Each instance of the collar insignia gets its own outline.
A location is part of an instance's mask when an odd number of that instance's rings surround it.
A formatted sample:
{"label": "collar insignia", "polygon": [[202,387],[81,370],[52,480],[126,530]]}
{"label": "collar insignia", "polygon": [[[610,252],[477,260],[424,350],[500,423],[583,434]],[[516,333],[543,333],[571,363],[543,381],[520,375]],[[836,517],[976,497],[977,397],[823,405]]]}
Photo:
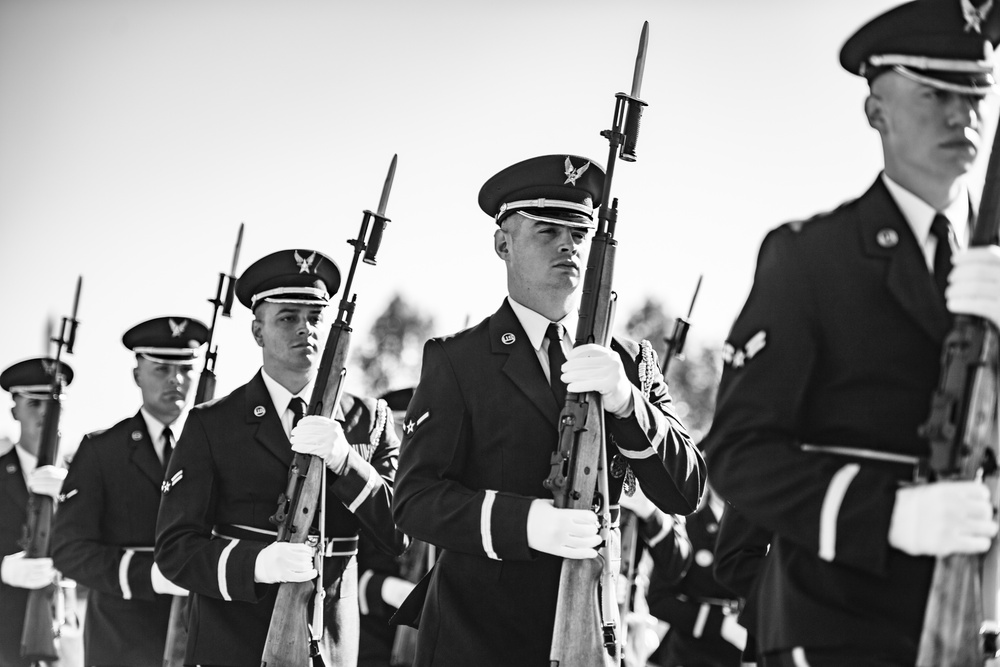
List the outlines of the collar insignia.
{"label": "collar insignia", "polygon": [[312,272],[312,263],[315,259],[316,252],[314,252],[306,258],[302,257],[297,250],[294,253],[294,259],[299,267],[299,273],[308,273]]}
{"label": "collar insignia", "polygon": [[965,24],[964,32],[975,32],[981,34],[981,24],[986,18],[993,6],[993,0],[988,0],[979,8],[975,7],[970,0],[960,0],[961,7]]}
{"label": "collar insignia", "polygon": [[186,318],[179,321],[176,321],[171,318],[167,320],[171,331],[171,338],[179,338],[184,332],[189,322]]}
{"label": "collar insignia", "polygon": [[575,168],[568,156],[565,161],[565,173],[566,179],[564,184],[576,185],[576,181],[586,172],[590,165],[589,161],[578,169]]}
{"label": "collar insignia", "polygon": [[506,345],[510,345],[515,342],[516,338],[514,334],[509,332],[503,334],[501,338],[501,342]]}
{"label": "collar insignia", "polygon": [[254,412],[253,412],[256,417],[262,417],[265,415],[266,409],[262,406],[259,405],[254,408]]}
{"label": "collar insignia", "polygon": [[17,465],[10,463],[6,465],[6,471],[8,474],[12,474],[18,471]]}
{"label": "collar insignia", "polygon": [[891,248],[896,246],[900,240],[898,234],[894,229],[886,228],[879,231],[876,236],[876,240],[879,246],[883,248]]}
{"label": "collar insignia", "polygon": [[142,440],[143,436],[141,431],[137,430],[136,430],[131,433],[131,439],[134,441],[138,441]]}

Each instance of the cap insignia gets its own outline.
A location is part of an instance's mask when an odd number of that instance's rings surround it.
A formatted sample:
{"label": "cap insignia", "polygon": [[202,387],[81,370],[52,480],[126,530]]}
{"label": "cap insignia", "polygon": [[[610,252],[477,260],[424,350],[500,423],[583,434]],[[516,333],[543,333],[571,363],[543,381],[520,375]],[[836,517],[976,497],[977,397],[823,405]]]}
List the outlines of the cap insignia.
{"label": "cap insignia", "polygon": [[309,257],[305,258],[302,257],[297,250],[294,253],[294,259],[299,267],[299,273],[308,273],[312,272],[312,264],[316,256],[315,250]]}
{"label": "cap insignia", "polygon": [[189,322],[186,318],[177,322],[171,318],[167,320],[171,331],[171,338],[179,338],[184,332]]}
{"label": "cap insignia", "polygon": [[586,172],[590,165],[589,161],[579,168],[577,170],[572,163],[570,158],[566,156],[565,163],[565,173],[566,179],[564,184],[575,185],[577,180]]}
{"label": "cap insignia", "polygon": [[60,370],[54,360],[46,360],[42,359],[41,363],[43,370],[47,376],[52,377],[60,384],[65,384],[66,381],[65,376],[62,372],[57,372]]}
{"label": "cap insignia", "polygon": [[993,6],[993,0],[987,0],[980,8],[976,8],[970,0],[960,0],[965,26],[964,31],[969,32],[974,31],[981,34],[981,24],[986,18]]}
{"label": "cap insignia", "polygon": [[883,248],[891,248],[896,246],[900,240],[898,234],[894,229],[886,228],[879,231],[876,236],[876,240],[879,246]]}

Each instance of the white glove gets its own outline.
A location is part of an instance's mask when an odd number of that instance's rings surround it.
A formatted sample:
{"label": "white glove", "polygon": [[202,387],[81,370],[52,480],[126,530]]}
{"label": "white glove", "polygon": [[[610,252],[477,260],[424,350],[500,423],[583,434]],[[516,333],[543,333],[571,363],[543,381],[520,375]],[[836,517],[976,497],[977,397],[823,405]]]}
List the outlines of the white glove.
{"label": "white glove", "polygon": [[736,615],[731,613],[725,615],[722,622],[720,632],[723,639],[741,651],[745,649],[747,640],[748,633],[746,629],[738,623]]}
{"label": "white glove", "polygon": [[934,483],[907,487],[897,490],[895,504],[891,518],[888,539],[890,545],[911,555],[943,556],[954,553],[983,553],[990,547],[991,540],[997,533],[997,524],[992,520],[993,512],[987,487],[978,481],[943,481]]}
{"label": "white glove", "polygon": [[48,496],[54,499],[58,499],[64,481],[68,473],[67,469],[58,467],[51,465],[45,465],[35,469],[28,475],[27,484],[29,491],[35,494]]}
{"label": "white glove", "polygon": [[413,589],[415,584],[407,580],[398,577],[388,576],[383,580],[381,591],[381,597],[387,604],[398,609],[403,602]]}
{"label": "white glove", "polygon": [[648,520],[657,510],[656,506],[647,498],[638,484],[632,496],[627,495],[623,492],[619,500],[621,507],[630,510],[639,518],[643,520]]}
{"label": "white glove", "polygon": [[175,584],[166,578],[159,569],[158,565],[154,562],[151,571],[151,579],[152,587],[155,593],[174,596],[187,597],[189,594],[188,590],[181,587]]}
{"label": "white glove", "polygon": [[298,453],[315,455],[323,459],[327,467],[335,472],[339,472],[346,463],[351,447],[347,440],[340,423],[335,420],[317,415],[310,415],[302,418],[291,432],[290,439],[292,450]]}
{"label": "white glove", "polygon": [[311,580],[317,577],[318,573],[314,565],[314,549],[308,545],[283,542],[275,542],[265,547],[258,555],[255,562],[254,573],[255,583],[302,582]]}
{"label": "white glove", "polygon": [[592,558],[597,555],[596,547],[602,542],[599,533],[599,524],[596,514],[590,510],[583,510],[555,508],[552,499],[534,499],[530,505],[526,525],[528,546],[536,550],[565,558],[579,559]]}
{"label": "white glove", "polygon": [[970,314],[986,318],[1000,328],[1000,246],[982,246],[957,252],[953,258],[953,269],[949,276],[949,285],[945,292],[948,309],[953,313]]}
{"label": "white glove", "polygon": [[579,393],[595,391],[602,395],[605,410],[620,417],[626,416],[632,412],[632,386],[627,377],[619,355],[609,348],[593,344],[585,344],[572,349],[567,356],[567,360],[563,365],[561,378],[566,383],[568,392]]}
{"label": "white glove", "polygon": [[54,582],[56,572],[51,558],[26,558],[24,551],[5,556],[0,564],[0,580],[7,585],[19,588],[32,589],[40,589]]}

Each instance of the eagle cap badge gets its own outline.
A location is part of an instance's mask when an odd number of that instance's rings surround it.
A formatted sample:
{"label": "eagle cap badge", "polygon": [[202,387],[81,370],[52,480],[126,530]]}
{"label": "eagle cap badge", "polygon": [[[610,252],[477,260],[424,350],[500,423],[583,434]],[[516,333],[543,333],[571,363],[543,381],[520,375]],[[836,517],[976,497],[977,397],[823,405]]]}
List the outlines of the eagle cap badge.
{"label": "eagle cap badge", "polygon": [[566,179],[564,183],[575,186],[577,181],[587,170],[591,166],[589,161],[577,169],[572,163],[571,159],[567,156],[564,163]]}
{"label": "eagle cap badge", "polygon": [[168,324],[171,331],[171,338],[179,338],[184,332],[187,327],[189,322],[186,318],[179,321],[169,318],[168,320]]}
{"label": "eagle cap badge", "polygon": [[304,258],[300,255],[299,251],[295,250],[293,255],[295,261],[298,265],[299,269],[299,273],[308,273],[313,272],[312,264],[316,256],[316,251],[312,252],[308,257]]}
{"label": "eagle cap badge", "polygon": [[981,25],[988,15],[992,8],[993,4],[993,0],[988,0],[978,8],[969,0],[960,0],[961,7],[965,24],[964,32],[971,32],[982,33]]}

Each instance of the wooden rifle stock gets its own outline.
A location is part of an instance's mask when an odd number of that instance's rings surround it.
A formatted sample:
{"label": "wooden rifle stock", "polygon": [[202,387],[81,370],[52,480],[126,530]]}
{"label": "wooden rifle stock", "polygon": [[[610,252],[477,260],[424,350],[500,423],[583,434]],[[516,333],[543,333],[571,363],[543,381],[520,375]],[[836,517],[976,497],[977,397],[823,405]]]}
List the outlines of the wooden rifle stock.
{"label": "wooden rifle stock", "polygon": [[[244,226],[241,222],[235,247],[230,274],[220,273],[216,297],[208,301],[214,305],[211,324],[206,345],[205,363],[199,379],[194,401],[197,405],[214,399],[216,384],[215,365],[217,358],[217,347],[213,347],[214,335],[220,311],[223,317],[230,317],[233,303],[236,279],[235,274],[241,247]],[[163,659],[163,667],[183,667],[188,635],[188,597],[174,596],[171,603]]]}
{"label": "wooden rifle stock", "polygon": [[[53,606],[56,583],[29,592],[21,641],[21,656],[32,661],[53,661],[59,658],[56,642],[56,624],[53,615]],[[31,493],[29,499],[24,544],[26,558],[43,558],[48,556],[54,505],[52,497]],[[58,428],[61,407],[58,395],[54,394],[46,409],[43,427],[41,444],[38,454],[38,467],[54,464],[59,438]]]}
{"label": "wooden rifle stock", "polygon": [[[41,434],[36,467],[54,465],[59,443],[59,423],[61,415],[61,399],[65,380],[62,370],[61,357],[64,346],[67,353],[72,353],[75,340],[79,302],[82,285],[82,276],[77,282],[71,318],[63,318],[59,337],[51,340],[57,344],[55,359],[49,372],[51,379],[51,395],[47,405]],[[21,656],[33,662],[53,661],[59,658],[56,642],[59,621],[54,616],[54,599],[58,585],[54,582],[44,588],[31,590],[27,601],[20,650]],[[29,497],[24,535],[21,544],[25,551],[25,558],[43,558],[48,556],[54,506],[54,501],[50,496],[31,493]]]}
{"label": "wooden rifle stock", "polygon": [[[986,480],[990,489],[995,518],[997,503],[997,455],[998,333],[993,324],[983,318],[958,314],[943,346],[940,378],[932,398],[930,415],[920,432],[930,443],[930,468],[938,480]],[[956,667],[980,666],[997,655],[997,575],[999,554],[995,538],[987,554],[954,554],[937,559],[927,603],[917,662],[918,667],[945,665]],[[980,214],[970,242],[971,247],[996,244],[1000,219],[1000,134],[996,133],[987,170]]]}
{"label": "wooden rifle stock", "polygon": [[[319,576],[315,582],[283,582],[279,587],[261,660],[261,667],[304,667],[309,664],[309,659],[318,655],[319,636],[314,638],[310,629],[309,602],[314,593],[322,597],[323,554],[316,535],[310,533],[320,509],[320,499],[325,481],[325,463],[318,456],[296,453],[290,468],[285,492],[279,499],[277,512],[271,519],[278,527],[277,542],[308,543],[317,548],[316,565]],[[374,265],[384,229],[389,220],[384,214],[398,159],[394,154],[383,188],[377,213],[365,210],[357,240],[348,241],[355,249],[350,270],[344,285],[337,319],[331,327],[320,362],[307,414],[332,418],[343,392],[353,315],[357,296],[351,294],[353,278],[363,253],[365,263]],[[322,634],[324,628],[316,628],[316,632]],[[369,236],[369,225],[374,222]]]}

